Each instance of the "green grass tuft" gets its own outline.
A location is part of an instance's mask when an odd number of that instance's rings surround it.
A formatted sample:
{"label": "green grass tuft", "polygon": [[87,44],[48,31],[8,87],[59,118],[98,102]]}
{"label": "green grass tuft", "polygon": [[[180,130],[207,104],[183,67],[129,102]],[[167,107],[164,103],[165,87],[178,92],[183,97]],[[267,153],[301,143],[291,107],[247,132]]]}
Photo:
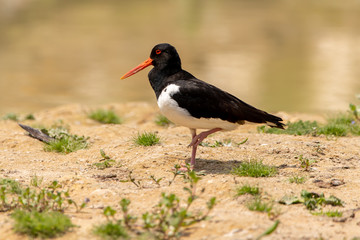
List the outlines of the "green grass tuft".
{"label": "green grass tuft", "polygon": [[52,238],[63,234],[69,230],[74,226],[71,221],[69,217],[59,212],[35,212],[37,211],[29,212],[20,210],[16,210],[11,216],[15,220],[14,228],[15,232],[27,235],[30,237]]}
{"label": "green grass tuft", "polygon": [[84,149],[88,147],[87,139],[83,136],[71,135],[64,135],[59,139],[49,142],[49,144],[45,145],[44,148],[45,151],[51,151],[68,154],[68,153],[78,151],[76,150]]}
{"label": "green grass tuft", "polygon": [[17,114],[13,113],[9,113],[5,115],[1,118],[4,120],[6,120],[19,121],[19,116]]}
{"label": "green grass tuft", "polygon": [[347,114],[340,114],[335,117],[331,118],[328,119],[328,123],[319,130],[319,134],[329,135],[336,136],[345,136],[349,134],[356,135],[360,135],[360,123],[355,119],[353,115]]}
{"label": "green grass tuft", "polygon": [[34,115],[30,113],[31,114],[27,114],[24,119],[25,120],[35,120],[35,119]]}
{"label": "green grass tuft", "polygon": [[87,148],[88,146],[87,138],[83,136],[79,136],[70,134],[69,133],[67,129],[63,127],[56,127],[48,130],[46,129],[42,129],[42,131],[50,136],[51,137],[56,139],[52,141],[51,141],[47,144],[44,146],[44,150],[47,151],[51,151],[68,154],[68,153],[77,151],[78,150]]}
{"label": "green grass tuft", "polygon": [[273,207],[273,203],[269,202],[267,202],[263,201],[260,197],[256,197],[255,199],[247,203],[247,205],[246,205],[249,210],[254,211],[270,213],[272,211]]}
{"label": "green grass tuft", "polygon": [[156,118],[155,121],[155,123],[156,125],[165,127],[170,125],[172,123],[169,119],[164,116],[159,114]]}
{"label": "green grass tuft", "polygon": [[101,123],[108,124],[118,124],[122,123],[122,121],[119,116],[114,113],[115,112],[111,110],[107,110],[99,109],[97,110],[92,112],[87,116],[90,118]]}
{"label": "green grass tuft", "polygon": [[138,133],[138,134],[133,140],[135,144],[135,145],[142,146],[152,146],[158,143],[159,143],[160,139],[155,132],[146,132],[142,133]]}
{"label": "green grass tuft", "polygon": [[242,187],[238,187],[236,190],[236,196],[239,196],[247,194],[254,195],[252,196],[259,195],[260,193],[260,191],[258,187],[253,187],[247,184],[243,185]]}
{"label": "green grass tuft", "polygon": [[317,122],[316,121],[310,122],[312,121],[305,121],[299,120],[301,121],[287,123],[287,127],[285,130],[276,128],[268,128],[264,126],[261,126],[257,128],[258,132],[275,134],[279,134],[300,135],[311,135],[316,134],[316,130],[319,126]]}
{"label": "green grass tuft", "polygon": [[352,114],[340,114],[332,118],[328,119],[326,124],[321,125],[314,121],[303,121],[289,122],[286,129],[284,130],[273,128],[268,128],[265,126],[261,126],[257,128],[258,132],[267,133],[279,134],[300,135],[310,135],[317,136],[321,135],[341,137],[342,136],[346,136],[350,134],[357,136],[360,136],[360,123],[358,119]]}
{"label": "green grass tuft", "polygon": [[95,227],[94,230],[94,234],[102,238],[103,239],[115,240],[116,239],[129,239],[129,236],[125,228],[119,223],[114,223],[110,221],[108,222]]}
{"label": "green grass tuft", "polygon": [[334,217],[342,217],[343,213],[337,210],[333,211],[329,210],[330,211],[322,212],[324,211],[316,212],[310,212],[314,215],[319,216],[325,216],[333,218]]}
{"label": "green grass tuft", "polygon": [[335,124],[331,123],[326,125],[320,129],[319,130],[319,134],[322,134],[328,136],[338,136],[336,137],[346,136],[348,133],[348,127],[345,125],[339,124]]}
{"label": "green grass tuft", "polygon": [[306,182],[306,178],[304,177],[297,176],[293,176],[289,178],[289,182],[292,183],[301,184],[305,182]]}
{"label": "green grass tuft", "polygon": [[277,168],[273,166],[263,165],[262,161],[252,160],[251,161],[242,163],[238,166],[232,169],[231,173],[241,176],[258,177],[269,177],[273,176],[277,174]]}

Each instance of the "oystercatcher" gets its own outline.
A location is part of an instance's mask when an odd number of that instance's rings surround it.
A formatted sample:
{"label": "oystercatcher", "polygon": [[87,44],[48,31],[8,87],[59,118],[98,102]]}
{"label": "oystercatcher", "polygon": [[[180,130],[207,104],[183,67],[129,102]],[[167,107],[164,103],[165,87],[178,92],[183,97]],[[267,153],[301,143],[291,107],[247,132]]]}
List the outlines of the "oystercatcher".
{"label": "oystercatcher", "polygon": [[[163,43],[155,46],[152,50],[149,58],[145,61],[122,76],[122,80],[138,72],[153,64],[153,68],[148,75],[150,83],[156,95],[158,105],[163,115],[176,124],[189,128],[192,136],[192,140],[188,147],[192,147],[191,165],[192,169],[195,165],[196,150],[199,144],[209,135],[218,131],[225,131],[232,130],[245,123],[246,121],[256,123],[264,123],[270,126],[283,129],[284,125],[281,118],[258,109],[242,101],[236,97],[210,84],[198,79],[188,72],[182,69],[180,58],[175,48],[171,44]],[[208,129],[210,130],[196,134],[196,129]]]}

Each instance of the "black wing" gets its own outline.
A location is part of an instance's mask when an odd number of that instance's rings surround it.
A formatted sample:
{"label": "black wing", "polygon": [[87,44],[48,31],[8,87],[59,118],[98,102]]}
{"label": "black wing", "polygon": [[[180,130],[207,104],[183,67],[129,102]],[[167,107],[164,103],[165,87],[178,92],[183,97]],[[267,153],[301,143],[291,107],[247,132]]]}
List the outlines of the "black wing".
{"label": "black wing", "polygon": [[193,117],[198,118],[219,118],[234,123],[243,123],[243,121],[247,121],[257,123],[266,123],[273,127],[284,128],[284,124],[280,122],[281,118],[267,113],[267,112],[260,110],[242,101],[236,97],[214,86],[195,78],[184,80],[177,80],[175,84],[180,85],[180,92],[173,95],[172,97],[178,102],[179,106],[188,110]]}

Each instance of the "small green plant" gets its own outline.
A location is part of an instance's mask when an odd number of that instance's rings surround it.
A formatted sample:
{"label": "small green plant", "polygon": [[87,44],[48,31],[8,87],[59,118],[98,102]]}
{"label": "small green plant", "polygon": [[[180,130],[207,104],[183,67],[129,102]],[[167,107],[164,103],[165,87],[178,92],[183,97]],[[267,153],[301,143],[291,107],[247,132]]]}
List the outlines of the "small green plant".
{"label": "small green plant", "polygon": [[337,210],[333,211],[329,210],[330,211],[322,212],[324,211],[316,212],[312,212],[313,215],[320,216],[325,216],[333,218],[334,217],[342,217],[343,213]]}
{"label": "small green plant", "polygon": [[42,179],[35,176],[30,179],[30,185],[26,187],[21,186],[18,182],[10,179],[0,179],[0,211],[3,212],[15,210],[11,215],[14,220],[14,230],[19,233],[27,235],[33,238],[39,237],[44,238],[55,237],[63,234],[74,226],[69,218],[62,213],[71,206],[75,206],[78,212],[86,206],[86,201],[79,206],[70,198],[69,191],[61,190],[62,186],[56,181],[51,182],[51,184],[43,188],[41,187]]}
{"label": "small green plant", "polygon": [[[72,205],[76,207],[77,211],[79,211],[85,207],[86,203],[83,203],[79,206],[70,198],[69,191],[59,190],[63,187],[56,181],[51,182],[51,184],[44,188],[42,188],[38,185],[40,185],[42,180],[38,179],[36,176],[32,178],[30,186],[27,187],[23,187],[13,182],[6,179],[6,185],[0,185],[0,211],[9,211],[15,209],[19,209],[29,211],[36,211],[40,212],[49,211],[58,211],[62,212],[70,206]],[[3,182],[4,178],[0,181]]]}
{"label": "small green plant", "polygon": [[273,233],[277,228],[280,222],[279,220],[276,220],[274,224],[259,236],[255,239],[258,240],[259,240],[265,236],[267,236]]}
{"label": "small green plant", "polygon": [[40,237],[43,238],[50,238],[58,236],[63,234],[75,226],[72,223],[69,217],[59,212],[54,211],[46,212],[41,212],[33,211],[29,212],[22,210],[17,210],[10,216],[15,220],[14,226],[14,230],[19,233],[27,235],[34,238]]}
{"label": "small green plant", "polygon": [[142,188],[141,180],[136,180],[136,179],[132,177],[132,171],[129,171],[129,176],[128,174],[129,181],[133,183],[136,187],[141,188]]}
{"label": "small green plant", "polygon": [[303,189],[299,198],[295,196],[284,196],[279,202],[279,203],[288,205],[301,203],[305,205],[305,207],[309,210],[314,210],[322,206],[328,205],[335,206],[343,206],[343,202],[338,198],[334,196],[330,195],[332,196],[326,198],[324,194],[323,193],[319,194],[314,192],[309,192]]}
{"label": "small green plant", "polygon": [[122,122],[122,121],[118,115],[113,111],[112,110],[108,110],[98,109],[98,110],[91,112],[88,116],[89,118],[104,124],[121,124]]}
{"label": "small green plant", "polygon": [[136,218],[130,215],[128,211],[128,205],[130,204],[130,200],[126,199],[123,199],[120,201],[120,205],[123,212],[123,219],[117,220],[115,216],[117,212],[117,211],[109,206],[106,207],[103,212],[104,216],[107,218],[107,222],[98,226],[96,226],[93,233],[105,239],[127,239],[130,237],[127,229],[126,226],[129,226],[130,223],[136,221]]}
{"label": "small green plant", "polygon": [[35,120],[35,119],[34,115],[30,113],[31,114],[27,114],[24,119],[25,120]]}
{"label": "small green plant", "polygon": [[305,171],[309,171],[312,164],[317,162],[314,160],[309,160],[308,158],[304,158],[303,155],[300,155],[298,158],[300,163],[300,167],[303,168],[304,168]]}
{"label": "small green plant", "polygon": [[109,221],[105,223],[95,227],[94,230],[94,234],[97,235],[103,239],[129,239],[129,236],[127,232],[125,227],[122,226],[121,222],[117,222]]}
{"label": "small green plant", "polygon": [[169,119],[164,116],[160,114],[158,115],[157,116],[155,120],[155,124],[159,126],[165,127],[170,125],[172,123]]}
{"label": "small green plant", "polygon": [[175,164],[173,170],[172,168],[173,177],[169,182],[169,186],[175,181],[176,177],[182,174],[182,172],[180,170],[181,166],[179,164]]}
{"label": "small green plant", "polygon": [[[15,194],[21,194],[23,190],[22,189],[19,183],[20,182],[14,181],[16,180],[9,179],[3,178],[5,179],[0,179],[0,189],[2,189],[4,194],[6,193]],[[1,194],[0,196],[2,196]]]}
{"label": "small green plant", "polygon": [[289,178],[289,182],[292,183],[301,184],[305,182],[306,180],[306,178],[301,176],[293,176]]}
{"label": "small green plant", "polygon": [[262,161],[252,160],[251,161],[242,163],[238,166],[232,169],[231,173],[239,176],[258,177],[269,177],[273,176],[277,174],[277,168],[273,166],[263,165]]}
{"label": "small green plant", "polygon": [[251,201],[246,204],[247,208],[252,211],[265,212],[269,214],[270,214],[271,210],[272,212],[273,207],[273,203],[271,202],[267,202],[263,200],[259,197],[255,197],[254,200]]}
{"label": "small green plant", "polygon": [[[357,106],[351,103],[350,105],[349,103],[349,108],[351,113],[352,113],[356,120],[360,121],[359,114],[360,116],[360,106]],[[360,99],[360,96],[358,96],[358,99]]]}
{"label": "small green plant", "polygon": [[109,160],[105,160],[102,162],[95,163],[93,164],[96,168],[100,170],[104,170],[104,169],[112,167],[112,165],[115,161],[111,159]]}
{"label": "small green plant", "polygon": [[19,116],[17,114],[13,113],[9,113],[5,115],[1,118],[4,120],[6,120],[19,121]]}
{"label": "small green plant", "polygon": [[100,162],[92,164],[96,167],[96,168],[102,170],[107,168],[112,167],[113,163],[115,163],[115,160],[111,159],[104,151],[103,149],[100,149],[100,153],[102,157],[102,160],[101,158]]}
{"label": "small green plant", "polygon": [[258,187],[253,187],[247,184],[246,184],[242,186],[237,188],[236,191],[236,196],[240,196],[245,194],[249,194],[255,196],[255,195],[259,195],[260,193],[260,191]]}
{"label": "small green plant", "polygon": [[301,196],[304,200],[304,204],[308,210],[313,210],[319,207],[320,206],[324,205],[339,206],[343,206],[343,202],[338,198],[334,196],[331,196],[327,198],[325,198],[324,194],[319,194],[312,192],[302,191],[301,194]]}
{"label": "small green plant", "polygon": [[153,180],[155,184],[157,184],[160,188],[160,182],[163,178],[162,177],[157,179],[157,177],[156,179],[154,175],[151,175],[150,178],[151,179]]}
{"label": "small green plant", "polygon": [[133,138],[135,145],[140,146],[152,146],[159,143],[160,139],[157,135],[157,133],[153,132],[143,132],[142,134],[138,133],[136,137]]}
{"label": "small green plant", "polygon": [[247,142],[248,140],[248,138],[247,138],[242,141],[238,143],[235,144],[238,145],[238,146],[243,144]]}
{"label": "small green plant", "polygon": [[44,146],[44,150],[47,151],[52,151],[67,154],[78,150],[87,148],[89,144],[87,143],[88,138],[81,136],[73,135],[69,133],[67,128],[60,126],[53,126],[53,127],[48,130],[49,129],[41,129],[42,132],[50,136],[50,137],[55,139],[50,141]]}
{"label": "small green plant", "polygon": [[320,145],[321,144],[316,144],[314,147],[314,149],[316,153],[321,155],[325,155],[325,148]]}
{"label": "small green plant", "polygon": [[[104,214],[107,219],[107,223],[95,228],[98,235],[99,235],[99,229],[105,229],[105,225],[111,230],[101,231],[103,238],[119,239],[120,238],[126,239],[136,235],[145,236],[147,240],[149,236],[154,239],[178,239],[181,235],[183,228],[208,219],[209,214],[214,207],[216,203],[215,197],[211,198],[207,203],[207,211],[204,213],[194,213],[190,212],[190,208],[195,200],[199,197],[196,192],[198,182],[201,178],[193,171],[184,172],[184,178],[189,183],[189,187],[184,187],[184,189],[188,194],[186,201],[182,202],[180,198],[177,195],[173,194],[162,193],[159,203],[154,207],[152,211],[148,211],[141,215],[141,218],[134,216],[129,213],[129,209],[130,201],[127,199],[122,199],[120,203],[122,214],[122,219],[117,219],[115,215],[118,212],[110,207],[106,207],[104,210]],[[139,219],[143,220],[141,225],[136,223]]]}

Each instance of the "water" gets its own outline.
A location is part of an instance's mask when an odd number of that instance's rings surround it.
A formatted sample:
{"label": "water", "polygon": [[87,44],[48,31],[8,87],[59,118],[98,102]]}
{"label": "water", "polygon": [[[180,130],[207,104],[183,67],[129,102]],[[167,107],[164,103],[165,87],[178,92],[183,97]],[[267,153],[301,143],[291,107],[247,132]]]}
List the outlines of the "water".
{"label": "water", "polygon": [[125,72],[147,59],[153,46],[158,43],[167,42],[175,46],[180,54],[184,68],[199,78],[230,92],[246,102],[268,111],[309,112],[321,112],[347,110],[349,102],[358,103],[355,97],[360,91],[360,1],[321,0],[317,1],[303,0],[288,1],[240,0],[227,1],[203,0],[140,1],[50,0],[0,0],[0,113],[15,112],[30,112],[63,104],[76,103],[93,105],[116,102],[139,101],[155,102],[155,97],[147,79],[148,68],[126,80],[119,80]]}

